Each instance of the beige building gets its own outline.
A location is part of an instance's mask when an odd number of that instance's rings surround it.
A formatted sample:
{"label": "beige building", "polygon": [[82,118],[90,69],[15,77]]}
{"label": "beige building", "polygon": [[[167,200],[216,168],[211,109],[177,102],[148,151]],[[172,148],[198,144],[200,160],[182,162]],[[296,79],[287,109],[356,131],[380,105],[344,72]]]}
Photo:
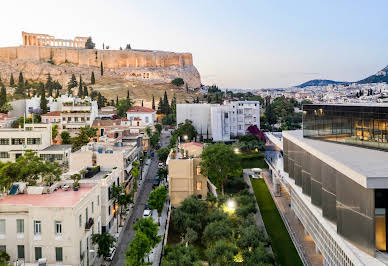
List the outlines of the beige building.
{"label": "beige building", "polygon": [[199,158],[203,149],[202,144],[193,142],[180,145],[178,151],[172,150],[167,160],[169,176],[168,175],[169,183],[169,194],[172,206],[176,207],[179,206],[184,199],[192,195],[196,195],[199,199],[206,199],[207,195],[207,178],[201,175],[201,170],[200,166],[201,158]]}
{"label": "beige building", "polygon": [[99,184],[82,184],[78,191],[58,189],[49,194],[22,194],[5,196],[0,201],[0,248],[6,251],[11,256],[11,262],[18,260],[38,266],[38,259],[45,260],[48,264],[63,265],[92,265],[96,256],[97,247],[91,243],[91,234],[100,232],[101,216],[100,212],[101,208],[100,189]]}

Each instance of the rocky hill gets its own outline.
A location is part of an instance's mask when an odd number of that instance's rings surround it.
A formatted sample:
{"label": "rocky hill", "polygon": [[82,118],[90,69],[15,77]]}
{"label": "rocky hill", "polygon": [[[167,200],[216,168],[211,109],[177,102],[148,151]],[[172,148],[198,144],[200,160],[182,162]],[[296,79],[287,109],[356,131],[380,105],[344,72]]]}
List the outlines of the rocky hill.
{"label": "rocky hill", "polygon": [[347,82],[342,82],[330,80],[316,79],[314,79],[301,84],[295,87],[302,88],[310,86],[326,86],[330,84],[342,84]]}
{"label": "rocky hill", "polygon": [[357,82],[358,83],[362,84],[367,83],[378,83],[383,82],[388,83],[388,66],[386,66],[386,67],[379,71],[375,74],[368,77]]}

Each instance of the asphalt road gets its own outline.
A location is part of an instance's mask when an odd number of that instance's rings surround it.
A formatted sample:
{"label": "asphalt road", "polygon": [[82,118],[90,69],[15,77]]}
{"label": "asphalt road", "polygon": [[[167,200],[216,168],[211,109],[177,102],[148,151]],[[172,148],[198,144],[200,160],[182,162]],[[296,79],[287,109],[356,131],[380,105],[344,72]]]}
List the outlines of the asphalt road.
{"label": "asphalt road", "polygon": [[[158,167],[158,161],[157,156],[155,151],[155,156],[152,160],[147,174],[145,178],[144,183],[140,191],[139,197],[134,205],[134,208],[127,224],[126,228],[124,229],[123,236],[119,244],[118,244],[116,252],[111,265],[118,266],[125,265],[125,252],[127,251],[128,245],[131,242],[135,235],[133,228],[133,221],[142,217],[148,198],[149,195],[152,190],[152,182],[154,178],[157,173]],[[160,142],[162,148],[168,146],[170,133],[162,132]]]}

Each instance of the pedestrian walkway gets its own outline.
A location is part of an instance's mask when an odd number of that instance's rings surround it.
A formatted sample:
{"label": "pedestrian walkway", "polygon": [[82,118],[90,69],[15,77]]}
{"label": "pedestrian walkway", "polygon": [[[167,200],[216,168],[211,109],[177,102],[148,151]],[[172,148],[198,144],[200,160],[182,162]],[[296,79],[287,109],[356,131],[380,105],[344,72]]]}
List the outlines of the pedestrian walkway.
{"label": "pedestrian walkway", "polygon": [[164,206],[164,208],[162,214],[160,218],[160,224],[159,228],[158,235],[160,235],[162,240],[158,243],[156,247],[152,250],[149,256],[149,261],[153,263],[151,264],[154,266],[158,266],[162,255],[164,235],[166,234],[167,223],[169,212],[168,214],[169,208],[169,202],[167,201]]}

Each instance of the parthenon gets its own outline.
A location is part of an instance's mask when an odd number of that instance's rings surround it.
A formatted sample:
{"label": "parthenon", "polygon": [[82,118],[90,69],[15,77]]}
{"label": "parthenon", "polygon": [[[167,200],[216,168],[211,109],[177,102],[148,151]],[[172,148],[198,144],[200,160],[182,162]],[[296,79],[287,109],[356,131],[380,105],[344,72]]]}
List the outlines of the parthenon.
{"label": "parthenon", "polygon": [[23,46],[41,46],[62,47],[63,47],[85,48],[85,46],[86,40],[90,37],[75,37],[74,40],[64,39],[57,39],[53,36],[51,36],[47,34],[38,34],[32,33],[22,32],[23,44]]}

